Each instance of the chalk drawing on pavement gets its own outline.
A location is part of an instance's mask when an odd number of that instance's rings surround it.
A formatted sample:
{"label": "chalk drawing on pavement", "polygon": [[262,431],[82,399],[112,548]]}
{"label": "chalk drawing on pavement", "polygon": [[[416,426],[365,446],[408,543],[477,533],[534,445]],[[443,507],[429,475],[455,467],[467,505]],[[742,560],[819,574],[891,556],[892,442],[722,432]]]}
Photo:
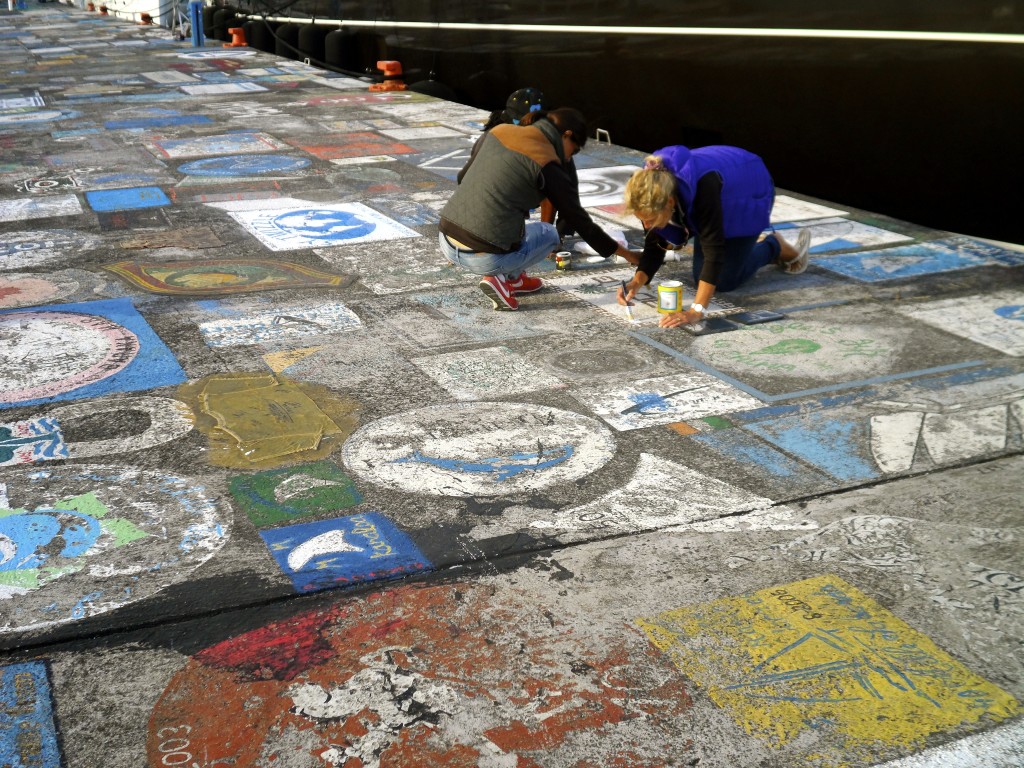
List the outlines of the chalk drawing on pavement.
{"label": "chalk drawing on pavement", "polygon": [[45,218],[74,216],[82,213],[82,208],[78,198],[74,194],[64,195],[41,196],[0,200],[0,222],[17,221]]}
{"label": "chalk drawing on pavement", "polygon": [[0,348],[5,365],[0,368],[0,408],[58,400],[92,397],[117,391],[134,391],[184,382],[185,374],[171,353],[126,298],[73,304],[55,305],[24,310],[0,310]]}
{"label": "chalk drawing on pavement", "polygon": [[32,126],[37,123],[49,122],[72,119],[79,117],[81,113],[73,110],[55,109],[14,108],[16,109],[3,110],[3,114],[0,114],[0,127],[7,129],[23,126]]}
{"label": "chalk drawing on pavement", "polygon": [[196,427],[206,434],[210,443],[208,458],[213,465],[249,469],[269,469],[296,462],[322,459],[335,450],[356,428],[359,405],[354,401],[337,395],[325,387],[292,381],[280,375],[253,373],[217,374],[179,387],[178,396],[191,406],[196,416]]}
{"label": "chalk drawing on pavement", "polygon": [[33,766],[39,768],[60,768],[63,764],[54,716],[51,688],[46,664],[40,660],[6,665],[0,668],[0,732],[6,735],[0,741],[0,764],[14,766]]}
{"label": "chalk drawing on pavement", "polygon": [[10,470],[8,509],[0,510],[0,597],[5,603],[0,631],[24,630],[84,619],[151,596],[165,587],[183,579],[220,549],[227,539],[230,517],[223,517],[201,483],[187,478],[132,468],[68,464],[59,468]]}
{"label": "chalk drawing on pavement", "polygon": [[469,140],[462,146],[448,147],[425,151],[399,158],[417,167],[453,181],[456,180],[458,174],[468,161],[470,157],[473,141]]}
{"label": "chalk drawing on pavement", "polygon": [[413,148],[403,143],[382,136],[373,132],[352,133],[317,135],[315,144],[300,140],[290,142],[293,146],[321,159],[329,160],[382,155],[402,155],[416,152]]}
{"label": "chalk drawing on pavement", "polygon": [[68,452],[59,425],[54,418],[42,417],[0,424],[0,466],[33,463],[46,460],[67,458]]}
{"label": "chalk drawing on pavement", "polygon": [[280,305],[271,310],[261,312],[255,311],[248,316],[208,321],[199,324],[199,329],[208,345],[215,348],[226,346],[268,344],[306,337],[349,332],[360,328],[363,324],[355,312],[339,302],[326,302],[317,304],[298,304]]}
{"label": "chalk drawing on pavement", "polygon": [[485,349],[463,351],[426,357],[413,358],[409,361],[416,365],[432,379],[447,390],[458,400],[467,401],[494,398],[562,386],[560,381],[504,346]]}
{"label": "chalk drawing on pavement", "polygon": [[802,200],[786,195],[777,194],[774,203],[771,213],[771,221],[775,223],[799,221],[813,219],[842,216],[849,212]]}
{"label": "chalk drawing on pavement", "polygon": [[32,273],[18,273],[0,274],[0,309],[40,305],[50,301],[64,299],[79,290],[81,282],[69,274],[60,272],[51,272],[42,276]]}
{"label": "chalk drawing on pavement", "polygon": [[[822,758],[816,732],[843,742],[842,765],[851,760],[871,762],[880,747],[921,747],[928,736],[993,719],[997,721],[1014,716],[1020,709],[1013,696],[977,675],[862,592],[835,576],[826,575],[707,603],[666,611],[656,616],[636,619],[636,623],[661,650],[749,733],[777,749],[784,749],[791,763]],[[839,765],[838,759],[821,764]]]}
{"label": "chalk drawing on pavement", "polygon": [[290,174],[308,167],[311,162],[308,158],[276,154],[264,155],[236,155],[196,160],[180,165],[177,170],[181,173],[197,176],[233,177],[263,176],[281,174]]}
{"label": "chalk drawing on pavement", "polygon": [[[161,762],[160,746],[175,727],[188,736],[188,754],[201,754],[210,765],[258,765],[263,755],[292,753],[299,738],[303,754],[314,754],[326,767],[358,762],[365,768],[393,765],[446,765],[456,755],[467,765],[506,765],[503,755],[534,762],[569,749],[581,765],[635,765],[639,750],[651,765],[668,764],[680,755],[663,734],[687,726],[691,705],[684,683],[669,661],[637,635],[620,627],[583,632],[554,613],[512,590],[464,583],[440,586],[396,587],[326,611],[305,613],[221,642],[193,656],[166,686],[150,717],[146,752],[151,763]],[[224,738],[225,734],[245,733],[245,738]],[[509,675],[509,669],[526,670],[523,675]]]}
{"label": "chalk drawing on pavement", "polygon": [[775,230],[790,242],[794,242],[800,229],[805,228],[811,232],[811,242],[810,253],[817,254],[841,250],[861,249],[912,240],[912,237],[858,222],[840,218],[827,218],[795,223],[782,223],[775,225]]}
{"label": "chalk drawing on pavement", "polygon": [[84,186],[82,178],[78,176],[65,174],[45,176],[34,176],[20,180],[14,185],[17,191],[32,194],[42,194],[47,195],[59,190],[79,190]]}
{"label": "chalk drawing on pavement", "polygon": [[241,132],[179,139],[165,139],[157,140],[152,143],[152,151],[157,157],[174,158],[209,157],[223,155],[274,152],[284,149],[288,149],[288,145],[265,133],[259,132]]}
{"label": "chalk drawing on pavement", "polygon": [[[194,428],[194,417],[190,408],[180,401],[166,397],[131,397],[114,399],[91,399],[87,402],[76,402],[54,408],[49,413],[63,428],[65,433],[71,434],[72,421],[79,419],[94,418],[103,413],[112,433],[116,427],[116,436],[83,440],[66,440],[67,458],[75,459],[96,458],[143,450],[162,445],[187,435]],[[121,424],[117,414],[143,414],[148,422],[143,431],[128,431]]]}
{"label": "chalk drawing on pavement", "polygon": [[850,277],[863,282],[877,282],[965,269],[992,263],[988,258],[962,249],[947,246],[944,241],[931,241],[847,254],[821,257],[815,261],[815,265],[830,271]]}
{"label": "chalk drawing on pavement", "polygon": [[212,296],[258,291],[325,286],[341,286],[355,278],[329,273],[285,261],[253,259],[220,259],[216,260],[165,261],[141,264],[138,260],[124,261],[102,266],[129,283],[153,293],[177,295]]}
{"label": "chalk drawing on pavement", "polygon": [[605,205],[613,205],[622,202],[626,183],[637,170],[638,166],[628,165],[619,166],[586,168],[578,170],[580,203],[585,207],[595,207]]}
{"label": "chalk drawing on pavement", "polygon": [[267,88],[256,83],[235,82],[233,83],[223,83],[195,85],[185,85],[179,86],[181,91],[192,96],[197,96],[218,95],[240,93],[265,92]]}
{"label": "chalk drawing on pavement", "polygon": [[217,49],[215,50],[186,52],[174,54],[179,58],[192,60],[226,58],[246,58],[257,55],[259,51],[246,49]]}
{"label": "chalk drawing on pavement", "polygon": [[753,409],[762,406],[761,402],[718,378],[699,371],[636,381],[625,387],[609,390],[607,386],[578,388],[571,392],[575,398],[617,430],[624,431]]}
{"label": "chalk drawing on pavement", "polygon": [[870,436],[872,457],[884,473],[907,472],[915,465],[931,467],[959,462],[1005,451],[1012,437],[1024,430],[1024,373],[978,384],[952,386],[945,389],[940,399],[922,388],[906,392],[901,397],[872,403],[874,414],[870,416]]}
{"label": "chalk drawing on pavement", "polygon": [[[937,621],[943,622],[942,614],[971,614],[975,625],[970,635],[970,651],[977,658],[999,658],[998,649],[1020,634],[1017,624],[1024,613],[1024,584],[1014,552],[1017,538],[1013,529],[984,527],[966,519],[962,524],[881,515],[857,514],[838,519],[800,537],[758,549],[734,551],[725,562],[729,568],[761,571],[768,566],[838,568],[849,574],[877,574],[917,602],[923,597],[939,614]],[[1019,671],[1024,670],[1024,660],[1015,660],[1012,665]]]}
{"label": "chalk drawing on pavement", "polygon": [[88,191],[84,194],[93,211],[117,211],[130,210],[168,206],[171,202],[164,192],[158,187],[138,187],[134,188]]}
{"label": "chalk drawing on pavement", "polygon": [[414,573],[432,569],[432,565],[409,537],[384,516],[374,511],[335,519],[296,524],[261,530],[260,535],[285,575],[290,578],[296,591],[302,593],[354,585],[359,583],[397,578]]}
{"label": "chalk drawing on pavement", "polygon": [[324,461],[232,477],[229,487],[231,494],[255,526],[260,528],[313,515],[321,515],[354,506],[362,501],[362,497],[350,478],[333,462]]}
{"label": "chalk drawing on pavement", "polygon": [[960,337],[985,345],[1005,354],[1017,357],[1024,356],[1024,290],[1004,290],[981,294],[933,301],[913,306],[895,306],[895,311]]}
{"label": "chalk drawing on pavement", "polygon": [[[773,501],[706,475],[689,467],[646,453],[641,453],[633,476],[625,485],[589,503],[568,509],[540,510],[527,507],[514,507],[504,512],[500,518],[474,527],[468,536],[478,540],[509,535],[525,530],[543,538],[564,543],[583,541],[607,535],[665,529],[724,518],[744,513],[761,513],[773,508]],[[774,521],[779,523],[790,511],[784,507],[778,507]]]}
{"label": "chalk drawing on pavement", "polygon": [[410,411],[373,422],[356,431],[343,446],[344,464],[352,473],[371,482],[411,492],[455,497],[509,495],[583,478],[603,466],[614,454],[616,444],[611,433],[596,420],[571,412],[543,406],[514,403],[460,403],[442,409],[430,408]]}
{"label": "chalk drawing on pavement", "polygon": [[412,127],[383,129],[379,133],[399,141],[408,141],[430,139],[439,139],[456,137],[461,138],[466,137],[464,132],[442,126],[416,126]]}
{"label": "chalk drawing on pavement", "polygon": [[241,210],[229,210],[229,215],[272,251],[345,246],[370,241],[421,237],[419,233],[360,203],[316,203],[288,198],[279,198],[261,207],[247,207]]}
{"label": "chalk drawing on pavement", "polygon": [[785,319],[778,321],[744,328],[742,332],[716,335],[696,338],[687,350],[688,354],[742,380],[753,374],[769,374],[773,377],[821,382],[840,382],[862,379],[891,372],[907,342],[906,330],[874,324],[857,324],[798,319]]}
{"label": "chalk drawing on pavement", "polygon": [[[635,298],[631,307],[631,315],[627,313],[626,307],[617,303],[617,292],[623,282],[632,279],[634,271],[632,267],[611,271],[602,271],[598,273],[574,272],[547,278],[547,284],[557,288],[587,303],[621,321],[635,325],[656,326],[662,315],[657,311],[657,283],[653,283],[641,289]],[[708,313],[713,316],[734,307],[729,301],[715,297],[708,306]],[[684,287],[684,303],[692,301],[693,290]]]}

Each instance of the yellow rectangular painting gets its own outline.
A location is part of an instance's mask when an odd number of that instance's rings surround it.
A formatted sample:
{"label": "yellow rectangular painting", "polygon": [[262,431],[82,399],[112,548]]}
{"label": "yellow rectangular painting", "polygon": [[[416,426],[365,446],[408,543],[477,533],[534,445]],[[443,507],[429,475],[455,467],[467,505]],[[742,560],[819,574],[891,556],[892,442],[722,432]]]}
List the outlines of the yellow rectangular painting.
{"label": "yellow rectangular painting", "polygon": [[983,721],[991,723],[1017,714],[1020,705],[1010,694],[980,677],[859,590],[835,576],[826,575],[695,606],[679,608],[635,621],[651,641],[751,734],[789,752],[798,751],[810,764],[836,766],[855,764],[884,752],[901,752],[923,745],[925,737]]}

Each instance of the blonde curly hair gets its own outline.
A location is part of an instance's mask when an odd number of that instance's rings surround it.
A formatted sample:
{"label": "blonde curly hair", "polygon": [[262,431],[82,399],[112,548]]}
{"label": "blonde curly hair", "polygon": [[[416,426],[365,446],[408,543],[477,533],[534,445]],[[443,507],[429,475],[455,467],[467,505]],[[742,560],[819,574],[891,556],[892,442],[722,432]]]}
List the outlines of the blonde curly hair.
{"label": "blonde curly hair", "polygon": [[632,215],[640,214],[651,215],[662,211],[669,205],[670,199],[676,195],[676,181],[674,175],[666,169],[661,158],[652,155],[645,158],[644,167],[634,173],[627,183],[625,189],[626,212]]}

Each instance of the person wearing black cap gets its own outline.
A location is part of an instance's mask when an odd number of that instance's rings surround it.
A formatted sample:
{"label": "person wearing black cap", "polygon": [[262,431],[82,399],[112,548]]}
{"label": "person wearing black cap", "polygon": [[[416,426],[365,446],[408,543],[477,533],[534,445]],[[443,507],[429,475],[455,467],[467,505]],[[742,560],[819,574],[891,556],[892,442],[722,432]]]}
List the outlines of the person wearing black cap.
{"label": "person wearing black cap", "polygon": [[509,96],[503,109],[492,112],[482,131],[486,132],[500,124],[513,124],[518,125],[526,115],[543,109],[544,95],[538,88],[526,87],[517,90]]}
{"label": "person wearing black cap", "polygon": [[497,310],[517,310],[519,305],[517,296],[543,289],[543,281],[526,275],[526,270],[546,258],[561,243],[557,228],[549,222],[529,221],[530,212],[546,197],[562,217],[599,254],[607,257],[614,253],[637,265],[640,256],[621,246],[592,220],[580,203],[578,186],[567,170],[573,156],[581,150],[587,141],[585,117],[572,107],[534,113],[529,125],[501,124],[484,133],[475,143],[469,161],[457,176],[458,187],[440,213],[439,244],[442,254],[451,262],[483,277],[478,285]]}

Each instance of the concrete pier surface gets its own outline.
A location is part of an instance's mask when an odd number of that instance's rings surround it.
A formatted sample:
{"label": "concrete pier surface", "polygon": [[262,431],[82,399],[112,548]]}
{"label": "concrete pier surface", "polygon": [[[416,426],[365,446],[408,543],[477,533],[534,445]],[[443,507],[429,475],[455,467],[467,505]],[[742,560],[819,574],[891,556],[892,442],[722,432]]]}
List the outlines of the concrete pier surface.
{"label": "concrete pier surface", "polygon": [[[709,308],[725,330],[660,329],[653,293],[627,317],[613,297],[629,266],[598,258],[570,238],[571,270],[544,264],[546,287],[513,312],[495,312],[474,279],[439,256],[435,222],[486,116],[478,110],[413,92],[371,92],[366,83],[244,47],[193,47],[168,33],[55,4],[36,4],[0,17],[0,766],[54,768],[614,767],[1024,766],[1024,666],[1024,251],[780,190],[772,221],[785,238],[811,228],[811,267],[796,277],[771,267]],[[622,188],[644,153],[593,140],[577,158],[584,202],[597,221],[639,249],[643,232],[622,210]],[[657,278],[682,280],[691,299],[690,252],[681,250]]]}

